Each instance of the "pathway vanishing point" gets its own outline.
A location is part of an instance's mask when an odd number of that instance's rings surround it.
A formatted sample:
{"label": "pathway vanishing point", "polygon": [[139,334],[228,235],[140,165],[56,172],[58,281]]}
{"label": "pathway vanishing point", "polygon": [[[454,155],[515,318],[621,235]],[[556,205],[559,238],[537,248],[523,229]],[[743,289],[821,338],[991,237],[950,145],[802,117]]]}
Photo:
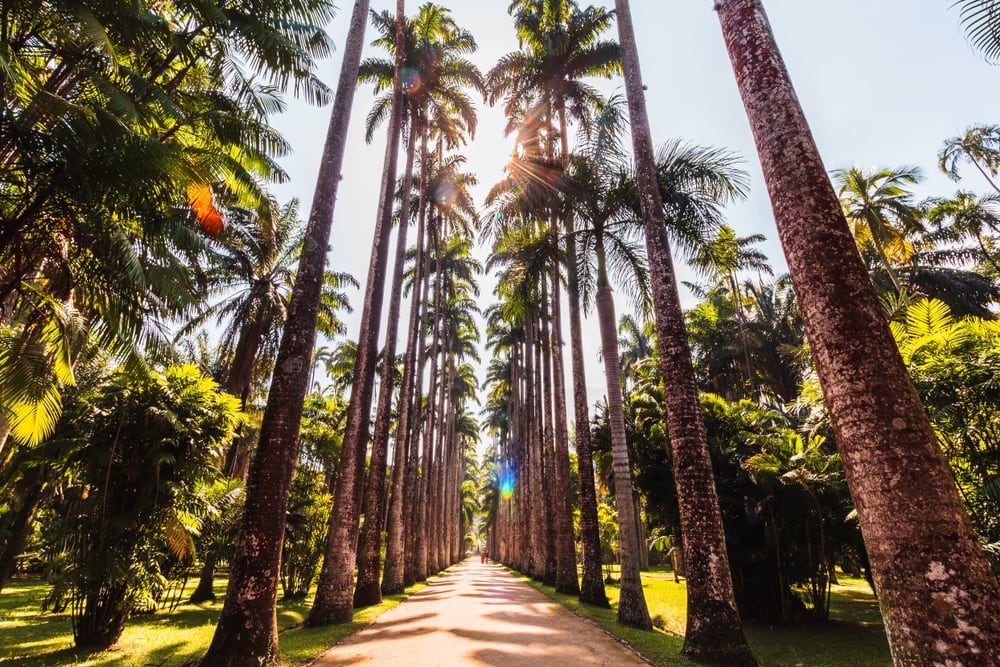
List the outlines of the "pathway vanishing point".
{"label": "pathway vanishing point", "polygon": [[316,662],[317,667],[368,664],[439,667],[448,665],[541,666],[610,665],[623,666],[648,664],[595,625],[578,617],[496,565],[467,560],[449,571],[403,603],[379,617],[371,626],[345,639]]}

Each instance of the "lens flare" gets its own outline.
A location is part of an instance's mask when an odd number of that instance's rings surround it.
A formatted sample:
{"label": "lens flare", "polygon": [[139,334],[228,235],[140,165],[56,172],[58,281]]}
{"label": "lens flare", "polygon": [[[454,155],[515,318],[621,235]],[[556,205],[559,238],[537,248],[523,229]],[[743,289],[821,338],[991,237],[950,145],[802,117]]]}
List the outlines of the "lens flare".
{"label": "lens flare", "polygon": [[422,80],[418,71],[412,67],[404,67],[402,74],[402,79],[405,93],[411,95],[420,91],[422,87]]}
{"label": "lens flare", "polygon": [[505,500],[509,500],[513,497],[516,483],[516,477],[513,468],[509,463],[504,463],[501,469],[500,478],[500,489],[501,497]]}

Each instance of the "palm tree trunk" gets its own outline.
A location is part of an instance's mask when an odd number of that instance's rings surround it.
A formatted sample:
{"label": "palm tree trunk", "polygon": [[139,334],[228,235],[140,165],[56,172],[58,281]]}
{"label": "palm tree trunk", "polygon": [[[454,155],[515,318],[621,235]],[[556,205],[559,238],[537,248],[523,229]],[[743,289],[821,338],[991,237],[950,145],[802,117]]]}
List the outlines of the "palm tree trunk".
{"label": "palm tree trunk", "polygon": [[805,324],[872,566],[894,661],[899,665],[958,664],[1000,664],[1000,587],[977,543],[951,473],[893,339],[830,182],[759,0],[727,0],[717,3],[723,33],[757,145],[778,228]]}
{"label": "palm tree trunk", "polygon": [[554,266],[552,274],[552,295],[551,299],[554,390],[555,430],[554,473],[554,505],[552,509],[555,525],[556,577],[556,591],[564,594],[579,595],[580,589],[577,574],[575,545],[572,516],[573,510],[570,495],[570,476],[568,452],[568,438],[564,359],[563,352],[560,273],[559,266]]}
{"label": "palm tree trunk", "polygon": [[538,349],[539,353],[538,359],[542,378],[539,387],[539,395],[541,410],[542,435],[541,440],[541,479],[542,483],[540,500],[543,504],[543,510],[541,514],[543,521],[544,564],[542,581],[547,585],[554,586],[556,571],[554,522],[552,518],[554,507],[554,498],[553,469],[554,465],[553,438],[551,343],[547,311],[548,296],[544,275],[541,280],[542,284],[542,312],[539,316],[541,327]]}
{"label": "palm tree trunk", "polygon": [[903,287],[897,272],[890,262],[884,246],[882,242],[875,233],[872,233],[872,239],[881,262],[886,271],[895,290],[898,295],[903,295]]}
{"label": "palm tree trunk", "polygon": [[535,380],[535,349],[533,324],[529,315],[525,320],[524,363],[524,426],[525,458],[523,466],[523,472],[525,476],[525,501],[523,508],[526,519],[526,574],[537,579],[540,571],[539,544],[539,514],[536,470],[537,450],[537,432],[536,423],[538,418],[535,411],[535,394],[537,387]]}
{"label": "palm tree trunk", "polygon": [[619,623],[649,630],[652,626],[643,592],[638,560],[636,527],[634,519],[633,492],[627,445],[620,371],[616,315],[612,290],[607,281],[603,248],[599,240],[597,246],[599,276],[596,298],[596,307],[599,323],[608,397],[608,413],[611,431],[611,444],[615,485],[615,496],[618,515],[621,575],[618,614]]}
{"label": "palm tree trunk", "polygon": [[[553,586],[556,582],[557,559],[556,548],[556,515],[558,511],[556,496],[555,443],[553,402],[552,337],[548,309],[550,304],[545,277],[543,275],[543,303],[542,326],[542,348],[545,421],[545,472],[544,477],[545,481],[546,523],[546,583]],[[554,290],[559,288],[553,285]]]}
{"label": "palm tree trunk", "polygon": [[449,426],[454,407],[451,389],[453,370],[453,359],[450,350],[448,354],[448,368],[446,372],[446,380],[442,390],[442,413],[444,417],[439,426],[438,439],[439,451],[441,452],[440,463],[437,469],[436,499],[437,505],[436,515],[438,560],[438,570],[442,571],[448,567],[448,547],[447,516],[450,469],[453,455],[450,449]]}
{"label": "palm tree trunk", "polygon": [[418,522],[416,540],[417,559],[415,572],[417,581],[424,581],[430,573],[431,535],[431,522],[433,515],[431,511],[432,492],[431,483],[431,476],[434,465],[433,439],[438,379],[438,362],[441,346],[441,309],[437,306],[440,302],[442,289],[441,280],[442,267],[441,256],[442,251],[439,230],[435,225],[433,232],[433,245],[436,258],[434,290],[434,318],[432,340],[430,351],[431,361],[429,377],[428,414],[424,422],[423,462],[420,481],[421,497],[417,510],[420,518]]}
{"label": "palm tree trunk", "polygon": [[[392,111],[389,125],[378,217],[375,230],[358,341],[358,351],[334,498],[326,544],[324,562],[318,582],[315,599],[305,624],[310,627],[350,622],[353,617],[354,570],[359,527],[360,505],[364,481],[364,460],[368,442],[372,398],[391,232],[403,103],[401,79],[405,48],[398,17]],[[402,1],[397,0],[397,18],[401,12]],[[392,364],[387,358],[383,363]]]}
{"label": "palm tree trunk", "polygon": [[[385,568],[381,585],[382,595],[397,595],[403,593],[406,587],[405,574],[406,545],[405,540],[404,508],[410,451],[413,404],[414,375],[416,362],[416,343],[418,339],[421,307],[419,296],[424,274],[425,217],[421,210],[416,243],[417,252],[413,285],[413,295],[407,331],[408,337],[401,388],[398,404],[400,413],[397,421],[394,458],[387,525],[387,538]],[[415,122],[411,128],[407,160],[407,177],[403,185],[404,201],[408,201],[412,187],[412,176],[415,148],[418,132]]]}
{"label": "palm tree trunk", "polygon": [[342,66],[301,259],[276,364],[256,452],[248,477],[244,514],[231,565],[228,591],[213,640],[201,664],[216,667],[258,667],[279,662],[275,606],[289,489],[297,447],[297,439],[308,379],[308,367],[315,341],[317,315],[324,275],[336,195],[341,175],[345,146],[367,23],[369,0],[357,0],[353,11]]}
{"label": "palm tree trunk", "polygon": [[594,467],[591,449],[589,411],[583,350],[582,320],[578,274],[575,263],[575,242],[572,237],[571,221],[567,221],[567,263],[573,393],[575,416],[575,447],[578,459],[578,467],[580,506],[580,531],[582,563],[580,600],[586,604],[606,608],[610,606],[605,590],[601,566],[601,554]]}
{"label": "palm tree trunk", "polygon": [[[582,567],[579,599],[586,604],[606,608],[610,606],[605,590],[601,567],[600,541],[594,470],[590,442],[589,408],[585,372],[579,278],[576,263],[576,248],[572,216],[566,216],[563,221],[566,238],[566,263],[574,410],[574,442],[578,460],[578,468],[580,507],[580,531]],[[569,157],[568,136],[568,126],[564,101],[558,104],[562,153],[565,162]]]}
{"label": "palm tree trunk", "polygon": [[[376,605],[382,600],[380,583],[382,518],[385,509],[387,452],[392,415],[392,401],[395,388],[395,362],[409,221],[409,190],[412,186],[413,151],[408,151],[394,269],[390,297],[385,344],[383,348],[383,363],[365,501],[365,523],[360,535],[359,546],[358,581],[354,596],[354,608]],[[405,457],[403,450],[404,438],[400,437],[401,428],[397,428],[397,437],[393,476],[402,479]],[[401,13],[397,18],[402,23],[404,17]],[[400,410],[404,405],[401,392]],[[405,376],[401,380],[404,387],[407,380]],[[414,138],[411,132],[411,145]]]}
{"label": "palm tree trunk", "polygon": [[[404,584],[409,587],[417,581],[416,567],[418,552],[417,546],[418,524],[423,520],[419,509],[422,505],[420,470],[421,451],[420,440],[423,416],[423,392],[424,370],[426,363],[426,337],[429,300],[430,276],[429,265],[431,249],[431,235],[427,234],[427,245],[423,252],[422,266],[423,282],[419,305],[420,311],[418,328],[419,334],[416,350],[417,356],[411,412],[411,426],[409,430],[409,456],[405,486],[404,515],[405,562],[404,569]],[[426,221],[426,209],[421,202],[421,220]],[[422,186],[421,200],[425,188]],[[417,286],[415,283],[415,299]]]}
{"label": "palm tree trunk", "polygon": [[199,581],[188,602],[192,604],[197,604],[210,601],[214,601],[216,598],[213,587],[215,575],[215,568],[218,560],[214,554],[210,554],[206,556],[199,574]]}
{"label": "palm tree trunk", "polygon": [[704,426],[701,417],[688,340],[666,230],[636,42],[628,0],[616,0],[619,31],[640,194],[643,212],[658,341],[660,371],[662,375],[685,555],[687,564],[688,620],[683,652],[692,659],[734,665],[756,665],[755,661],[746,643],[736,606],[721,516]]}

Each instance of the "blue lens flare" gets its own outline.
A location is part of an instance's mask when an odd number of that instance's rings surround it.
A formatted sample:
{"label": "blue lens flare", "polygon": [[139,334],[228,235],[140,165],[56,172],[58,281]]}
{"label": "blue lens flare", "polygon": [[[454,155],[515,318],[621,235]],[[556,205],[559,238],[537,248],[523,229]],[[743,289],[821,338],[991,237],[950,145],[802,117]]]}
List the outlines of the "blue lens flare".
{"label": "blue lens flare", "polygon": [[501,497],[505,500],[509,500],[513,497],[516,483],[516,475],[513,466],[508,463],[504,463],[501,467],[499,488],[500,488]]}

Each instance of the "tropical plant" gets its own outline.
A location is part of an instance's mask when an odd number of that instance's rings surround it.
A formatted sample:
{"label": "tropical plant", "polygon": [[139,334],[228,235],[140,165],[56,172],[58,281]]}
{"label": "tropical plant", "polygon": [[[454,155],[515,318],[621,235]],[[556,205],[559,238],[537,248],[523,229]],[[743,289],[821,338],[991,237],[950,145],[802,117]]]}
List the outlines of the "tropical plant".
{"label": "tropical plant", "polygon": [[916,167],[905,167],[878,169],[868,172],[856,167],[834,172],[834,178],[848,223],[860,246],[873,246],[897,293],[902,292],[903,286],[896,267],[909,261],[914,253],[914,247],[909,238],[923,230],[921,209],[915,203],[911,188],[923,180],[922,172]]}
{"label": "tropical plant", "polygon": [[67,415],[68,424],[58,437],[69,451],[64,457],[78,470],[78,482],[89,489],[85,499],[64,523],[71,563],[65,575],[70,590],[75,643],[82,648],[106,648],[118,640],[130,613],[156,604],[165,591],[173,567],[182,567],[195,556],[195,540],[206,518],[218,512],[220,504],[231,499],[231,491],[219,492],[215,485],[220,455],[240,420],[238,400],[219,392],[218,385],[192,366],[169,368],[140,378],[118,370],[90,404],[82,404],[77,414]]}

